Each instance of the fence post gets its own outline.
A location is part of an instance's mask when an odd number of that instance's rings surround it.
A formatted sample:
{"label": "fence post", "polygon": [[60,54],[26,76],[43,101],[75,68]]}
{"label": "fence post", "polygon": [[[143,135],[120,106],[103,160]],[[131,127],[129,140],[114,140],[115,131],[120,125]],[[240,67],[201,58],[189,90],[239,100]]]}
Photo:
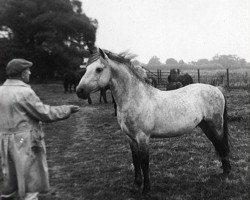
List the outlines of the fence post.
{"label": "fence post", "polygon": [[226,71],[227,75],[227,86],[229,89],[229,69],[227,67]]}
{"label": "fence post", "polygon": [[159,85],[159,69],[157,69],[157,82]]}
{"label": "fence post", "polygon": [[160,83],[161,77],[161,70],[157,69],[157,73],[158,85]]}
{"label": "fence post", "polygon": [[198,75],[198,83],[200,83],[200,69],[197,69]]}

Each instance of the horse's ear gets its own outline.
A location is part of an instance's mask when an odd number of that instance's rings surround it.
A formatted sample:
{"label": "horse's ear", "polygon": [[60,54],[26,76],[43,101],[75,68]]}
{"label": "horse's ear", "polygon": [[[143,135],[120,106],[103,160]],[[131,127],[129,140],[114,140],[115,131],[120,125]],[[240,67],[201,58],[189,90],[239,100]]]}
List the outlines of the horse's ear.
{"label": "horse's ear", "polygon": [[108,57],[105,53],[100,47],[99,50],[99,51],[102,58],[106,60],[108,59]]}

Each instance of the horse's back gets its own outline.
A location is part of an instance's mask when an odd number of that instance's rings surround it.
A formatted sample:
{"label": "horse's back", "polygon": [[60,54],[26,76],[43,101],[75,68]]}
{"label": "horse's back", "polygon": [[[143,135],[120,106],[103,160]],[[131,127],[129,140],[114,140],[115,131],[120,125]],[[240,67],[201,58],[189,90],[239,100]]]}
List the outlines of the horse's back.
{"label": "horse's back", "polygon": [[211,96],[211,98],[219,97],[224,99],[223,93],[222,93],[220,89],[214,86],[208,84],[196,83],[192,83],[194,84],[190,84],[171,92],[175,93],[175,91],[180,93],[180,95],[184,93],[187,98],[190,97],[195,97],[198,99],[203,99],[209,97],[207,96]]}
{"label": "horse's back", "polygon": [[180,88],[175,90],[166,91],[162,91],[158,90],[156,94],[156,99],[159,101],[155,103],[158,104],[162,104],[162,108],[165,104],[165,106],[169,106],[170,111],[172,106],[173,107],[183,107],[187,106],[187,110],[192,108],[194,110],[192,111],[199,110],[203,112],[208,112],[215,107],[218,109],[221,107],[224,108],[225,101],[224,96],[220,89],[214,86],[206,84],[199,83],[195,83]]}
{"label": "horse's back", "polygon": [[[147,104],[147,108],[145,108],[145,102],[141,102],[144,104],[141,116],[143,119],[141,123],[144,123],[145,129],[150,129],[149,132],[151,131],[154,137],[169,137],[176,136],[180,134],[188,133],[198,125],[201,121],[205,119],[213,121],[220,121],[216,124],[221,124],[222,119],[223,119],[224,99],[223,95],[219,89],[211,85],[195,83],[175,90],[168,91],[154,90],[154,96],[150,98]],[[146,117],[147,113],[151,113],[150,117]],[[153,127],[152,129],[148,127]]]}
{"label": "horse's back", "polygon": [[198,93],[202,91],[212,91],[221,93],[221,90],[219,88],[209,84],[197,83],[192,83],[194,84],[190,84],[180,88],[174,91],[170,91],[172,92],[179,91],[183,92],[181,91],[187,91],[191,92],[192,90],[192,92],[197,91]]}
{"label": "horse's back", "polygon": [[[221,90],[218,88],[214,86],[207,84],[198,83],[194,83],[183,87],[171,92],[175,95],[179,93],[180,94],[176,97],[181,100],[178,101],[184,101],[184,100],[188,102],[199,110],[202,111],[204,119],[205,118],[213,118],[213,115],[216,115],[216,113],[221,115],[223,112],[225,104],[225,98]],[[176,94],[175,93],[176,90]]]}

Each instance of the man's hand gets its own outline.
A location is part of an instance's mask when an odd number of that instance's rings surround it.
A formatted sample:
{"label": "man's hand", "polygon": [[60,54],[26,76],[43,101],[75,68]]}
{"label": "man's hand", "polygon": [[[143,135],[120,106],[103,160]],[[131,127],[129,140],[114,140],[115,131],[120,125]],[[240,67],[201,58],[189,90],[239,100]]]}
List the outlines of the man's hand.
{"label": "man's hand", "polygon": [[70,105],[71,112],[72,114],[78,112],[80,109],[80,107],[75,105]]}

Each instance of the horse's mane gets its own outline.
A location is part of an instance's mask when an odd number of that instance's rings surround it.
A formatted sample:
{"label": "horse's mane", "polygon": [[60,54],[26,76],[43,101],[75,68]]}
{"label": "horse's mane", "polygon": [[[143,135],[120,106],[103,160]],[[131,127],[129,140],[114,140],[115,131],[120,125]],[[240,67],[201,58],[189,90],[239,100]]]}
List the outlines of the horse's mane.
{"label": "horse's mane", "polygon": [[133,54],[128,51],[125,51],[118,54],[113,53],[107,50],[104,50],[105,54],[109,57],[108,58],[119,63],[126,65],[135,76],[141,81],[145,83],[145,77],[142,77],[142,74],[140,70],[142,70],[137,67],[136,68],[132,62],[132,58],[133,59],[138,56],[134,54]]}

